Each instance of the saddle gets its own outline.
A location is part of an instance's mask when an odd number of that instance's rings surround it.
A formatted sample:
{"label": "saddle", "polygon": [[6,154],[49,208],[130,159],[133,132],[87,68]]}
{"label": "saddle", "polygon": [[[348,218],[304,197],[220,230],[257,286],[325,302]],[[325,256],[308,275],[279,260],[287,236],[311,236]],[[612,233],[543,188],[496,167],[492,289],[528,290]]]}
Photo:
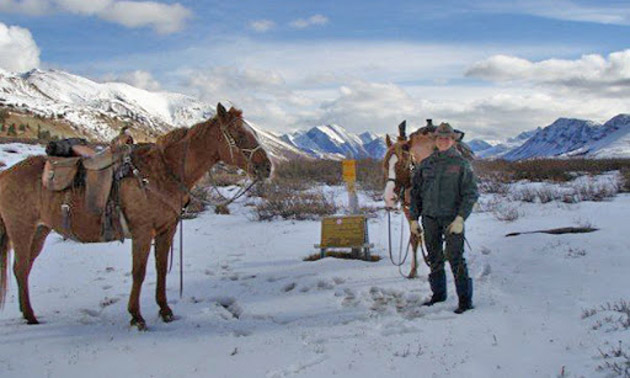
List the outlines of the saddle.
{"label": "saddle", "polygon": [[121,216],[118,192],[118,181],[127,175],[131,170],[131,161],[130,157],[132,149],[131,145],[109,147],[102,151],[89,156],[60,157],[56,156],[48,156],[42,177],[42,185],[48,190],[57,192],[62,191],[68,191],[62,207],[63,222],[69,226],[63,225],[72,237],[70,223],[70,200],[71,188],[79,186],[85,186],[85,208],[92,213],[102,216],[102,228],[101,233],[102,241],[120,240],[124,239],[121,222]]}

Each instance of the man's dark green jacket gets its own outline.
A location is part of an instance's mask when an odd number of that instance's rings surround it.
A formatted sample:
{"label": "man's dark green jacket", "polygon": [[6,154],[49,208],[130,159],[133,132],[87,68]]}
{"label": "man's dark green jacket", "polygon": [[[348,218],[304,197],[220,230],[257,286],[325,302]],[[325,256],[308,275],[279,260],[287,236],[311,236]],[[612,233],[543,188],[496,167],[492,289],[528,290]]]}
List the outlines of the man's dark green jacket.
{"label": "man's dark green jacket", "polygon": [[475,203],[479,196],[475,177],[470,165],[454,147],[444,152],[436,151],[417,166],[415,170],[412,182],[410,211],[412,219],[417,220],[420,215],[435,217],[455,217],[459,214],[465,219],[469,216]]}

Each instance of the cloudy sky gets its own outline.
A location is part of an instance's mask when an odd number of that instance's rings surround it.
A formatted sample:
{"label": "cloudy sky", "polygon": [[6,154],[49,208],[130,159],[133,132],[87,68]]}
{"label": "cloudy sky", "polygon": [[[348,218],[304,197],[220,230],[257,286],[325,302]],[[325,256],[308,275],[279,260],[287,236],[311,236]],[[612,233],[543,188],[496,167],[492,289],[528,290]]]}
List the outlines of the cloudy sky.
{"label": "cloudy sky", "polygon": [[595,1],[561,0],[548,1],[450,0],[435,1],[403,0],[376,1],[356,0],[250,0],[228,1],[185,0],[174,1],[68,0],[0,0],[0,68],[18,72],[36,67],[62,69],[100,81],[122,81],[151,90],[165,90],[186,93],[211,102],[228,101],[242,108],[246,116],[265,128],[281,132],[327,123],[338,123],[352,131],[393,132],[403,118],[419,127],[426,118],[449,122],[474,137],[497,140],[552,122],[559,117],[575,117],[603,121],[621,112],[630,112],[630,2],[623,0]]}

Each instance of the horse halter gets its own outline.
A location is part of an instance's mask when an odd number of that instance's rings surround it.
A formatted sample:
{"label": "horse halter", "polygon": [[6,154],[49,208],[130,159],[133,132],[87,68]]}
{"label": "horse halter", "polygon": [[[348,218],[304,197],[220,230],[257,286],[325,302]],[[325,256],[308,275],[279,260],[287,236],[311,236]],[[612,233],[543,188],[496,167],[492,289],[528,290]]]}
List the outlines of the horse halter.
{"label": "horse halter", "polygon": [[242,118],[235,118],[226,125],[225,125],[219,121],[221,133],[222,133],[226,141],[232,162],[234,162],[234,155],[233,150],[236,149],[246,157],[247,163],[248,168],[253,166],[253,158],[256,152],[262,149],[260,143],[254,148],[240,148],[237,144],[235,140],[229,131],[229,127],[236,121],[240,119],[245,122]]}

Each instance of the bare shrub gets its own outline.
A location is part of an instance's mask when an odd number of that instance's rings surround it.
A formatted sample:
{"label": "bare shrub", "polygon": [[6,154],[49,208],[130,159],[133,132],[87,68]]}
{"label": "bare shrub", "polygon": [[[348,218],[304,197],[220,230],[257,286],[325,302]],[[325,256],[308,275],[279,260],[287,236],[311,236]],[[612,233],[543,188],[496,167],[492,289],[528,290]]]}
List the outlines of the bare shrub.
{"label": "bare shrub", "polygon": [[385,186],[385,177],[382,166],[382,162],[374,159],[365,159],[363,160],[359,160],[357,164],[357,181],[361,189],[367,192],[375,195],[380,199],[382,195],[382,192]]}
{"label": "bare shrub", "polygon": [[600,315],[598,319],[591,329],[601,329],[606,326],[605,330],[608,332],[630,329],[630,302],[624,300],[620,300],[616,302],[609,302],[604,305],[589,309],[583,311],[583,318],[595,317],[595,315]]}
{"label": "bare shrub", "polygon": [[617,346],[610,347],[605,351],[599,349],[600,357],[605,361],[597,367],[598,371],[607,373],[611,376],[630,378],[630,352],[624,348],[620,340]]}
{"label": "bare shrub", "polygon": [[479,178],[478,183],[478,188],[481,193],[490,194],[507,194],[509,188],[507,184],[503,182],[495,175],[492,175],[495,177],[487,177],[487,176]]}
{"label": "bare shrub", "polygon": [[335,214],[338,209],[333,199],[327,197],[323,192],[294,191],[288,188],[272,183],[266,185],[262,190],[262,201],[255,205],[254,209],[256,216],[259,221],[270,221],[277,217],[285,219],[306,220],[319,219],[324,216]]}
{"label": "bare shrub", "polygon": [[342,183],[342,171],[341,162],[329,160],[318,160],[294,159],[287,161],[280,162],[275,165],[274,173],[277,179],[303,181],[313,183],[323,183],[329,185],[338,185]]}
{"label": "bare shrub", "polygon": [[583,159],[536,159],[514,162],[509,162],[502,160],[477,160],[473,161],[473,165],[477,174],[481,178],[493,175],[498,176],[505,182],[511,182],[521,180],[527,180],[537,182],[547,181],[564,182],[568,181],[579,175],[589,174],[591,175],[600,174],[606,172],[623,170],[627,172],[630,168],[630,159]]}

